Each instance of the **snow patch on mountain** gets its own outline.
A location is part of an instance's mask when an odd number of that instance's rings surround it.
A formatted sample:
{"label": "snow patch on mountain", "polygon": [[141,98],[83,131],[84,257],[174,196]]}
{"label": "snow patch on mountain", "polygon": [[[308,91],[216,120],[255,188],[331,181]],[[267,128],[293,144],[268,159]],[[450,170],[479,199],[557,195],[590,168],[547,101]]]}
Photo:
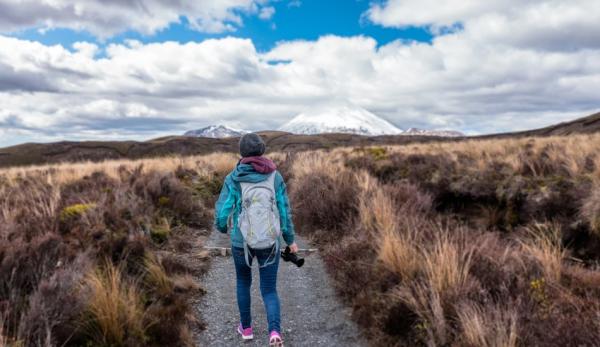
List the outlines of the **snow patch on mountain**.
{"label": "snow patch on mountain", "polygon": [[248,132],[244,130],[236,129],[222,125],[211,125],[206,127],[196,130],[187,131],[183,136],[196,137],[219,138],[239,137]]}

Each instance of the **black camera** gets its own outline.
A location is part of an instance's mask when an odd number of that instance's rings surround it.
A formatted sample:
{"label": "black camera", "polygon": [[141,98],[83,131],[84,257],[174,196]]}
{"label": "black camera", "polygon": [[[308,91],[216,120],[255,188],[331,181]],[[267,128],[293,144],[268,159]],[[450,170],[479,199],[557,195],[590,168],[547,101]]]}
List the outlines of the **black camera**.
{"label": "black camera", "polygon": [[304,259],[299,257],[294,253],[291,253],[290,248],[286,247],[285,251],[281,251],[281,256],[284,261],[289,262],[291,261],[293,263],[298,267],[302,267],[304,263]]}

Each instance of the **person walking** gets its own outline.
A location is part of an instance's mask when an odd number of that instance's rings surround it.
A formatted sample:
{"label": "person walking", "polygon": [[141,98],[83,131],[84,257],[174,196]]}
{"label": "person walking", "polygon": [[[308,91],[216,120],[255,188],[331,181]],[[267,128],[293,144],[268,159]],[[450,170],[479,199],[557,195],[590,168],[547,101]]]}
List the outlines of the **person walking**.
{"label": "person walking", "polygon": [[250,289],[252,281],[252,264],[255,257],[258,263],[260,278],[260,289],[267,315],[270,346],[283,347],[281,332],[280,303],[276,287],[277,276],[282,238],[293,254],[299,250],[294,240],[294,227],[285,183],[272,160],[263,156],[267,146],[257,133],[250,133],[242,136],[239,143],[239,150],[242,157],[232,172],[227,175],[215,208],[215,228],[222,233],[230,232],[233,261],[235,266],[236,278],[237,301],[240,315],[240,322],[236,329],[244,340],[253,339]]}

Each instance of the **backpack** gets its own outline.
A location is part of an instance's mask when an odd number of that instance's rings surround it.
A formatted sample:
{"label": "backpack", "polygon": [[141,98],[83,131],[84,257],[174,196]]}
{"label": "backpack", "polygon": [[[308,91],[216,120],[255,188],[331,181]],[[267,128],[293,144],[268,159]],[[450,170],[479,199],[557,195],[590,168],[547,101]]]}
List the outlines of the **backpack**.
{"label": "backpack", "polygon": [[[272,248],[274,250],[261,267],[273,264],[279,254],[279,239],[281,235],[280,218],[275,196],[275,172],[272,172],[264,181],[255,183],[247,182],[240,182],[241,190],[241,211],[239,217],[239,228],[244,240],[244,253],[246,264],[250,267],[248,258],[249,252],[249,248],[256,249],[265,249]],[[273,260],[269,260],[273,254]]]}

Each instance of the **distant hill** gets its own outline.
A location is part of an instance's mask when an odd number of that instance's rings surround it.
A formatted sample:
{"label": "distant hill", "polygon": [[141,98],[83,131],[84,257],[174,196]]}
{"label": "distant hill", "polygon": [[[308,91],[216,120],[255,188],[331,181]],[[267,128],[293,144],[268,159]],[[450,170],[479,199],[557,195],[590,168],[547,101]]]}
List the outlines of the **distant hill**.
{"label": "distant hill", "polygon": [[[217,138],[178,136],[169,136],[142,142],[132,141],[107,141],[59,142],[42,144],[28,143],[0,149],[0,167],[79,161],[99,161],[107,159],[140,158],[173,155],[188,155],[205,154],[213,152],[237,152],[239,138]],[[343,146],[376,145],[437,141],[444,140],[440,137],[414,136],[393,136],[389,135],[370,137],[352,134],[333,134],[299,135],[278,131],[258,132],[265,139],[269,151],[290,151],[314,149],[325,149]]]}
{"label": "distant hill", "polygon": [[[72,142],[61,142],[42,144],[28,143],[0,149],[0,167],[89,160],[94,161],[109,159],[135,159],[140,158],[173,155],[186,155],[205,154],[218,151],[229,152],[237,152],[239,139],[234,137],[224,138],[191,137],[187,136],[169,136],[141,142],[133,141],[112,141],[108,142],[96,141]],[[364,136],[353,134],[341,134],[337,133],[310,135],[300,135],[279,131],[258,132],[264,137],[270,151],[291,151],[315,149],[326,149],[343,146],[387,145],[439,141],[460,141],[466,137],[423,136],[418,134],[410,136],[400,135]],[[600,131],[600,112],[590,116],[544,128],[529,131],[479,136],[474,138],[489,138],[535,136],[567,135],[585,133],[592,133]]]}
{"label": "distant hill", "polygon": [[576,134],[583,134],[600,132],[600,112],[598,112],[589,116],[566,122],[559,123],[554,125],[542,128],[524,131],[507,133],[485,135],[481,138],[500,137],[512,137],[535,136],[558,136]]}

